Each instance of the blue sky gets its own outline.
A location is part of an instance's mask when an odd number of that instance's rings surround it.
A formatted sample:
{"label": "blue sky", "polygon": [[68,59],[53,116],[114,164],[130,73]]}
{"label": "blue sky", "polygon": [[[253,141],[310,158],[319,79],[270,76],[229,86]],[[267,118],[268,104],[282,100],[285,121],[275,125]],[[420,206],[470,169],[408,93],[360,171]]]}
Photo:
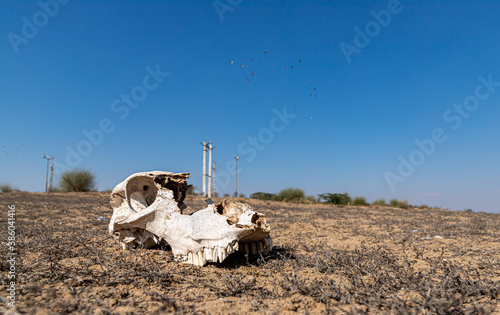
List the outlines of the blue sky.
{"label": "blue sky", "polygon": [[[498,40],[500,5],[495,1],[289,1],[61,1],[1,1],[0,77],[1,97],[0,183],[9,183],[26,191],[44,191],[46,167],[42,154],[56,156],[56,179],[64,169],[81,168],[96,172],[99,189],[111,188],[133,172],[157,170],[192,173],[189,182],[201,189],[202,140],[212,141],[221,182],[217,184],[219,193],[234,192],[233,155],[239,155],[238,191],[248,195],[256,191],[277,192],[288,187],[301,187],[309,195],[330,192],[347,192],[353,196],[366,196],[369,202],[379,198],[407,198],[410,203],[500,213],[498,198],[500,191],[499,144],[500,123],[500,44]],[[415,141],[428,145],[422,149]]]}

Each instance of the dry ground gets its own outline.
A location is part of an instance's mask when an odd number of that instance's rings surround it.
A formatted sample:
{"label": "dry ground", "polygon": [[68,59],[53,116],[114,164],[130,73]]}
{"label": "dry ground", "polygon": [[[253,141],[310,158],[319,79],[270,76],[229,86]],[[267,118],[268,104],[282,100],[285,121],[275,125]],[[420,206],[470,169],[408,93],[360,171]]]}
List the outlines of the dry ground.
{"label": "dry ground", "polygon": [[[0,194],[1,219],[0,224],[2,231],[7,231],[7,205],[15,205],[18,259],[16,312],[31,314],[156,314],[177,312],[202,314],[241,313],[393,313],[487,314],[500,311],[500,214],[492,214],[431,209],[407,209],[291,204],[244,199],[258,211],[264,213],[272,227],[273,250],[262,257],[247,257],[238,253],[231,256],[221,265],[212,264],[202,268],[176,263],[171,253],[164,249],[123,251],[107,232],[107,222],[98,220],[98,216],[110,218],[112,213],[107,193],[56,193],[48,195],[37,193],[14,192]],[[2,289],[0,311],[5,305],[8,266],[6,232],[2,234],[1,258]],[[186,202],[192,211],[204,207],[203,197],[191,197]]]}

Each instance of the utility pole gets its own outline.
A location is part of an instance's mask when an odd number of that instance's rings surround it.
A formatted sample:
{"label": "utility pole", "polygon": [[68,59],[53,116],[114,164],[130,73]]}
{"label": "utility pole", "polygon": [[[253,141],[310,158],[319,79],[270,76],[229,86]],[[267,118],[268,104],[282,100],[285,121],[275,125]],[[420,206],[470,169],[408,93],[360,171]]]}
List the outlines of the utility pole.
{"label": "utility pole", "polygon": [[208,197],[211,198],[212,192],[212,177],[211,179],[212,169],[211,165],[212,163],[212,148],[213,150],[212,142],[210,142],[208,147],[209,151],[208,174],[208,189],[207,194],[208,192]]}
{"label": "utility pole", "polygon": [[235,197],[239,196],[238,195],[238,189],[237,191],[238,183],[238,168],[237,168],[239,157],[235,155],[236,164],[235,185]]}
{"label": "utility pole", "polygon": [[206,157],[207,145],[205,139],[203,142],[203,167],[202,186],[202,194],[205,198],[206,194]]}
{"label": "utility pole", "polygon": [[48,191],[50,192],[53,186],[53,177],[54,167],[54,163],[52,163],[50,168],[49,185]]}
{"label": "utility pole", "polygon": [[46,187],[45,192],[48,193],[48,184],[49,168],[49,164],[50,160],[53,160],[54,159],[53,155],[52,157],[48,156],[47,157],[44,153],[42,157],[43,158],[47,159],[47,168],[46,183]]}
{"label": "utility pole", "polygon": [[216,163],[214,160],[213,169],[213,193],[215,196],[216,192]]}

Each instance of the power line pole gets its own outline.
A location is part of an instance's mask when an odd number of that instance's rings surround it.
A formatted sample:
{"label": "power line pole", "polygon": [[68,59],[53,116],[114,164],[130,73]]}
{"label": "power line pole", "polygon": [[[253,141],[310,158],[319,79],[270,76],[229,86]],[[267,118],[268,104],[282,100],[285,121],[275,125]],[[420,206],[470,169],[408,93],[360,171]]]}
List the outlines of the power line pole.
{"label": "power line pole", "polygon": [[212,160],[212,148],[213,150],[212,142],[210,142],[208,148],[209,148],[209,152],[208,173],[208,193],[208,197],[211,198],[212,192],[212,177],[211,179],[212,173],[212,166],[211,168]]}
{"label": "power line pole", "polygon": [[239,196],[238,195],[238,189],[237,191],[238,183],[238,169],[237,169],[239,157],[235,155],[236,164],[235,185],[235,197]]}
{"label": "power line pole", "polygon": [[206,194],[206,157],[207,145],[205,139],[203,142],[203,167],[202,186],[202,194],[205,198]]}
{"label": "power line pole", "polygon": [[48,193],[48,184],[49,168],[49,164],[50,160],[53,160],[54,159],[53,155],[52,157],[48,156],[47,157],[44,153],[42,157],[43,158],[47,159],[47,169],[46,180],[46,184],[45,193]]}
{"label": "power line pole", "polygon": [[216,163],[214,160],[213,169],[213,193],[215,196],[216,192]]}

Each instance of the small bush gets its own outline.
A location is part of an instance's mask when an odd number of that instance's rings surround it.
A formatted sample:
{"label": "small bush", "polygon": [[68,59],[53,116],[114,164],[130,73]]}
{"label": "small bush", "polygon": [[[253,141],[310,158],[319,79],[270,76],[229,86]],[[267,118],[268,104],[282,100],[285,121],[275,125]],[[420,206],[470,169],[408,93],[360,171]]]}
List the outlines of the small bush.
{"label": "small bush", "polygon": [[304,191],[298,188],[289,188],[282,190],[278,195],[282,201],[300,201],[304,199],[305,195]]}
{"label": "small bush", "polygon": [[59,184],[60,190],[67,192],[83,192],[94,191],[96,188],[96,184],[95,175],[91,172],[87,170],[73,170],[71,171],[67,171],[62,174]]}
{"label": "small bush", "polygon": [[278,195],[271,193],[259,192],[257,192],[250,195],[250,198],[254,199],[263,200],[270,200],[279,201],[280,199]]}
{"label": "small bush", "polygon": [[346,193],[342,194],[336,193],[333,194],[329,193],[324,193],[326,194],[321,194],[318,196],[320,201],[325,200],[322,202],[327,203],[329,203],[339,205],[346,205],[350,203],[351,201],[351,197]]}
{"label": "small bush", "polygon": [[390,206],[397,207],[404,209],[408,209],[409,207],[408,200],[405,199],[405,200],[391,199],[389,203]]}
{"label": "small bush", "polygon": [[372,202],[373,207],[374,206],[385,206],[387,205],[385,199],[379,199]]}
{"label": "small bush", "polygon": [[366,197],[358,196],[360,197],[355,197],[352,201],[352,205],[361,206],[365,206],[370,204],[366,201]]}
{"label": "small bush", "polygon": [[317,197],[311,196],[306,196],[305,199],[308,203],[316,203],[319,201],[315,198]]}
{"label": "small bush", "polygon": [[4,193],[6,193],[14,191],[18,191],[19,189],[14,187],[9,184],[4,184],[0,185],[0,190]]}
{"label": "small bush", "polygon": [[412,205],[409,205],[408,200],[404,199],[406,200],[400,201],[400,202],[398,206],[403,209],[407,209]]}
{"label": "small bush", "polygon": [[54,193],[61,192],[63,191],[58,187],[50,187],[49,190],[50,193]]}
{"label": "small bush", "polygon": [[225,193],[224,192],[223,197],[227,198],[231,196],[230,195],[229,193]]}

